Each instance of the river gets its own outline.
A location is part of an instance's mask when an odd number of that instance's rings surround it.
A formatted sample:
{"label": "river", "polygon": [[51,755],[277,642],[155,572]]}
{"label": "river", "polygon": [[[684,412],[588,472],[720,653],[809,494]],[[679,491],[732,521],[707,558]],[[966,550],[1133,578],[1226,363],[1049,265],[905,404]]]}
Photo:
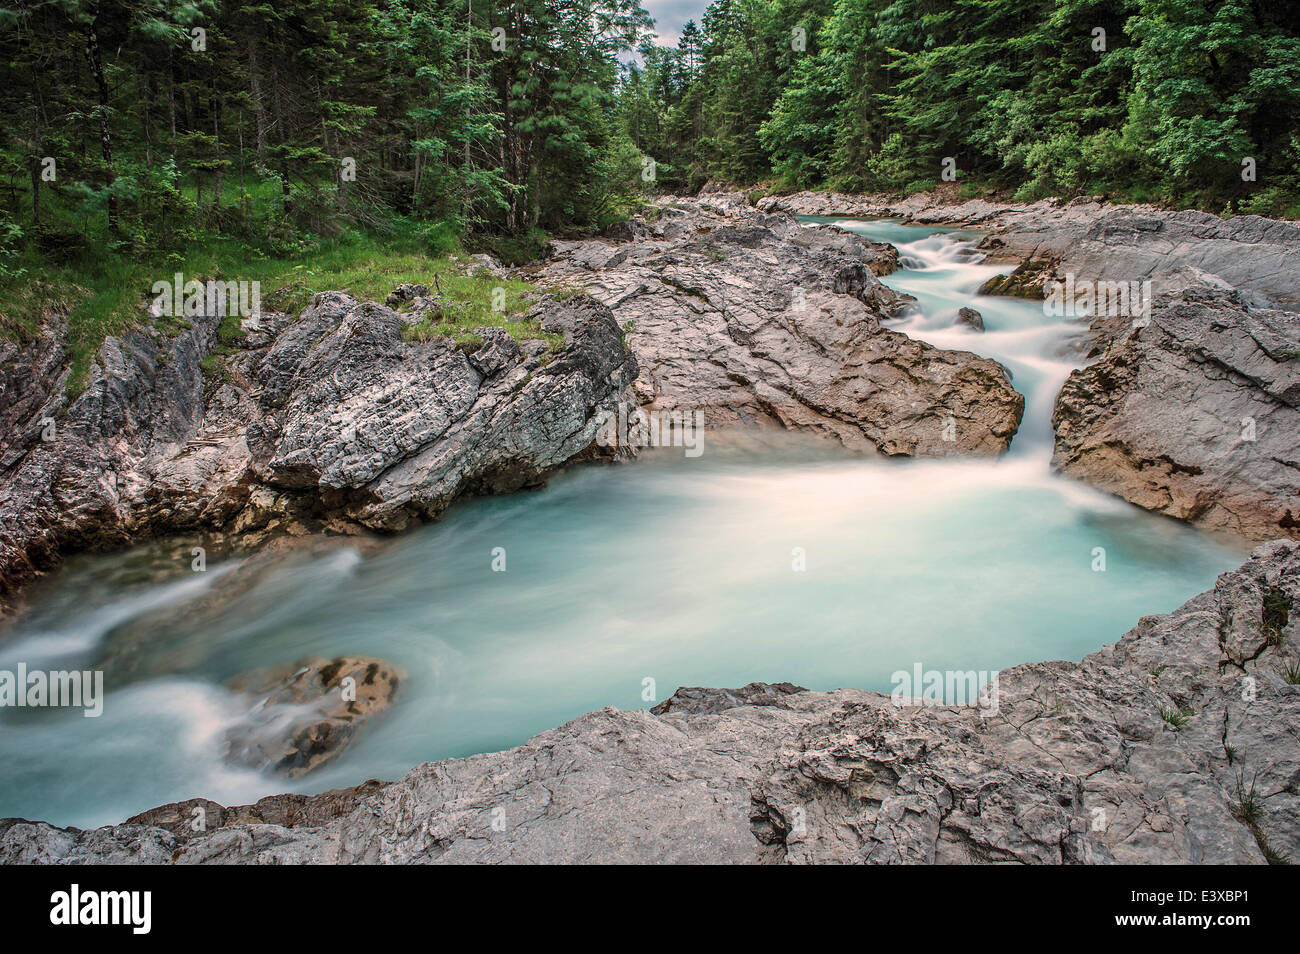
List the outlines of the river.
{"label": "river", "polygon": [[[231,805],[281,791],[317,791],[400,775],[421,761],[501,749],[594,708],[648,706],[682,685],[737,686],[754,680],[795,682],[816,690],[847,686],[890,691],[892,673],[913,668],[993,671],[1026,661],[1080,657],[1119,637],[1143,615],[1171,610],[1241,562],[1246,551],[1050,473],[1052,402],[1062,382],[1078,361],[1079,324],[1047,317],[1036,303],[975,296],[984,279],[1009,267],[980,264],[971,233],[881,222],[838,221],[841,227],[899,247],[904,267],[882,281],[917,297],[917,309],[889,325],[940,347],[973,351],[1006,364],[1027,401],[1024,425],[1003,460],[866,460],[798,435],[707,433],[702,456],[689,458],[678,448],[647,452],[633,465],[572,467],[539,491],[458,504],[441,522],[365,548],[347,545],[267,563],[235,599],[210,599],[240,562],[214,555],[203,573],[190,572],[190,541],[163,541],[116,554],[78,557],[32,590],[33,606],[0,640],[0,668],[103,669],[107,691],[101,718],[65,710],[0,710],[0,813],[86,826],[117,821],[153,805],[200,795]],[[227,687],[233,677],[250,669],[340,654],[381,656],[406,671],[396,703],[334,761],[300,781],[226,762],[226,737],[259,702]],[[954,326],[955,311],[967,304],[983,313],[985,333]],[[504,550],[505,572],[492,570],[496,548]]]}

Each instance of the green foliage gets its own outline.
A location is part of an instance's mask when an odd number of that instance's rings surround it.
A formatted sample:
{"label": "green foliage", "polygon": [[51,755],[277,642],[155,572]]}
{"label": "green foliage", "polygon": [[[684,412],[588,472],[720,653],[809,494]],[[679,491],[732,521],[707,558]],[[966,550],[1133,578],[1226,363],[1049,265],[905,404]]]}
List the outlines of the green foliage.
{"label": "green foliage", "polygon": [[[666,187],[694,189],[710,178],[744,185],[774,177],[784,187],[908,192],[938,184],[944,158],[955,159],[960,183],[1015,191],[1019,198],[1102,193],[1123,199],[1292,216],[1300,209],[1300,40],[1295,12],[1237,0],[967,0],[713,0],[688,47],[658,51],[625,78],[622,99],[625,129],[641,149],[667,159],[680,174]],[[806,49],[792,50],[790,30],[799,25],[806,33]],[[1247,159],[1255,164],[1256,179],[1241,175]]]}

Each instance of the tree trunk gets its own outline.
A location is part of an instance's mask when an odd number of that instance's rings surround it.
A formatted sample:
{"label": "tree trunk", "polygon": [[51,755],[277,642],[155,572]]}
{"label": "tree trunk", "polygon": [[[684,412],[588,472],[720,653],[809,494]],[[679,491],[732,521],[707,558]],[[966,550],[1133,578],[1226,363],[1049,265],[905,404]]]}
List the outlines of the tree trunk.
{"label": "tree trunk", "polygon": [[97,2],[93,8],[92,18],[87,27],[87,53],[98,92],[101,153],[106,169],[107,183],[109,190],[107,205],[108,222],[110,231],[116,235],[118,229],[117,213],[118,209],[116,197],[111,190],[115,180],[112,163],[112,148],[109,124],[109,91],[104,73],[97,31],[100,9]]}
{"label": "tree trunk", "polygon": [[35,226],[39,228],[40,224],[40,176],[41,156],[35,156],[31,166],[32,213]]}
{"label": "tree trunk", "polygon": [[[215,88],[215,78],[210,85],[211,95],[210,103],[213,116],[214,146],[214,161],[219,162],[221,158],[220,131],[220,99]],[[213,201],[214,211],[220,213],[221,168],[218,164],[214,170],[214,196]]]}
{"label": "tree trunk", "polygon": [[267,150],[266,131],[266,118],[261,81],[257,42],[255,37],[248,37],[249,57],[250,96],[252,102],[256,127],[256,149],[259,163],[265,163]]}

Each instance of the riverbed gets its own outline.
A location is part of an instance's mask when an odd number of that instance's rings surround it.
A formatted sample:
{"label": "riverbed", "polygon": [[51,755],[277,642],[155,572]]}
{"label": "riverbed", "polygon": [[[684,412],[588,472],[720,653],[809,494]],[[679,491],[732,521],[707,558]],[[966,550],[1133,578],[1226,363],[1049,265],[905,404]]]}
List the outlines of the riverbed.
{"label": "riverbed", "polygon": [[[890,691],[893,673],[914,668],[995,671],[1021,662],[1082,656],[1117,638],[1144,615],[1171,610],[1245,557],[1242,549],[1050,473],[1051,407],[1065,376],[1081,362],[1081,324],[1045,315],[1037,303],[975,295],[985,278],[1011,267],[981,264],[972,233],[882,222],[837,220],[835,225],[898,246],[903,267],[882,281],[917,298],[917,307],[888,325],[943,348],[967,350],[1003,362],[1026,399],[1025,419],[1008,455],[999,460],[866,460],[802,435],[708,432],[698,458],[673,447],[644,452],[634,464],[570,467],[541,491],[463,502],[436,524],[369,546],[339,545],[263,563],[232,599],[212,599],[240,568],[240,557],[212,557],[201,574],[191,569],[190,541],[167,541],[116,554],[77,558],[33,592],[34,605],[0,640],[0,668],[103,669],[108,693],[101,718],[54,710],[0,711],[0,813],[84,826],[117,821],[153,805],[200,795],[231,805],[282,791],[317,791],[400,775],[418,762],[500,749],[597,707],[649,707],[682,685],[735,686],[755,680]],[[381,656],[405,671],[396,703],[325,768],[298,781],[226,760],[227,737],[259,702],[228,687],[247,670],[342,654]],[[987,329],[981,333],[955,324],[959,306],[978,308]]]}

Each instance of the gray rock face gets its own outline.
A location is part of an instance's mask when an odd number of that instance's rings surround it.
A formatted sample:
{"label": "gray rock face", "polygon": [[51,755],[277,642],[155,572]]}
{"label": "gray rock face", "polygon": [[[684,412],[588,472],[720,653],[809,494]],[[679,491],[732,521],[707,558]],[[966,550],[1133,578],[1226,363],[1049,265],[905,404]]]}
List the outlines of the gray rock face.
{"label": "gray rock face", "polygon": [[399,530],[414,520],[435,517],[460,494],[516,490],[533,484],[593,443],[599,408],[614,406],[637,372],[608,308],[583,297],[540,305],[545,330],[565,335],[567,346],[552,357],[542,350],[526,355],[504,330],[477,329],[484,345],[467,354],[449,341],[406,341],[402,316],[383,306],[328,292],[317,297],[298,319],[266,314],[241,351],[226,360],[217,380],[205,380],[200,363],[216,346],[217,317],[197,317],[175,338],[140,329],[103,343],[84,394],[66,404],[67,361],[57,329],[22,347],[0,342],[0,418],[7,424],[0,442],[0,609],[33,574],[55,566],[62,552],[122,544],[142,533],[218,527],[245,534],[295,520],[343,520],[377,530]]}
{"label": "gray rock face", "polygon": [[1300,533],[1300,314],[1251,307],[1231,291],[1198,282],[1178,295],[1157,299],[1147,326],[1137,327],[1125,317],[1097,320],[1092,327],[1098,339],[1094,363],[1072,373],[1060,393],[1053,417],[1056,435],[1054,466],[1144,507],[1204,526],[1259,540]]}
{"label": "gray rock face", "polygon": [[962,202],[922,193],[902,200],[886,196],[855,196],[832,193],[802,193],[759,200],[758,209],[804,214],[901,217],[917,223],[962,224],[994,232],[981,246],[997,260],[1021,262],[1038,258],[1050,264],[1054,279],[1063,279],[1066,271],[1090,280],[1123,281],[1152,280],[1158,295],[1162,276],[1190,267],[1215,275],[1262,303],[1285,307],[1300,307],[1300,223],[1247,215],[1228,219],[1192,210],[1170,212],[1146,206],[1123,206],[1085,199],[1066,201],[1046,199],[1026,204],[1001,204],[978,199]]}
{"label": "gray rock face", "polygon": [[880,321],[895,314],[906,302],[875,278],[897,267],[897,251],[835,228],[802,228],[790,215],[756,213],[740,195],[724,193],[664,203],[654,221],[637,220],[602,240],[554,243],[552,259],[528,270],[529,277],[551,286],[580,286],[612,309],[639,361],[636,401],[647,410],[701,412],[708,427],[777,425],[822,434],[856,450],[893,455],[942,456],[957,454],[995,455],[1005,451],[1019,424],[1024,405],[1001,364],[969,353],[942,350],[882,327]]}
{"label": "gray rock face", "polygon": [[[1291,678],[1300,662],[1300,542],[1278,541],[1258,547],[1248,562],[1171,614],[1145,618],[1121,640],[1080,661],[1021,665],[1000,674],[995,709],[897,704],[890,697],[862,691],[808,692],[794,686],[751,685],[739,690],[683,690],[658,708],[663,714],[600,709],[505,752],[424,764],[392,784],[375,783],[315,797],[279,796],[239,809],[193,800],[152,810],[121,825],[87,832],[12,819],[0,822],[0,862],[79,863],[591,862],[1134,863],[1259,863],[1293,855],[1300,847],[1300,742],[1292,729],[1300,718],[1300,689]],[[202,807],[208,830],[194,833],[187,822]]]}
{"label": "gray rock face", "polygon": [[957,319],[957,323],[976,331],[983,332],[985,328],[982,315],[977,310],[967,307],[963,307],[958,310]]}

